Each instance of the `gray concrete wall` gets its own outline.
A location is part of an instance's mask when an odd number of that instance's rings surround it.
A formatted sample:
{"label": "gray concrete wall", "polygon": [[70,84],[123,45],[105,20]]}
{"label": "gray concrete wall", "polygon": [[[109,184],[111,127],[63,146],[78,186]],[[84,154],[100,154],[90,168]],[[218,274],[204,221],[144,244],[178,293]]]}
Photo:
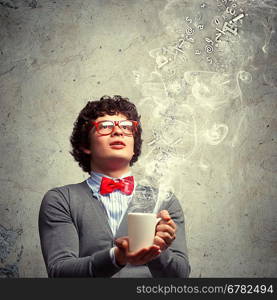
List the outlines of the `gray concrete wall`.
{"label": "gray concrete wall", "polygon": [[96,0],[65,1],[35,0],[0,0],[0,86],[1,146],[0,169],[0,277],[46,277],[46,272],[40,248],[37,223],[39,207],[44,193],[52,187],[81,181],[87,177],[69,155],[69,137],[77,115],[87,101],[101,96],[118,94],[129,97],[137,106],[141,114],[144,131],[143,154],[133,170],[139,181],[156,185],[161,188],[171,188],[181,201],[186,216],[187,238],[193,277],[277,277],[276,246],[276,132],[277,62],[276,1],[240,0],[234,1],[208,0],[204,1]]}

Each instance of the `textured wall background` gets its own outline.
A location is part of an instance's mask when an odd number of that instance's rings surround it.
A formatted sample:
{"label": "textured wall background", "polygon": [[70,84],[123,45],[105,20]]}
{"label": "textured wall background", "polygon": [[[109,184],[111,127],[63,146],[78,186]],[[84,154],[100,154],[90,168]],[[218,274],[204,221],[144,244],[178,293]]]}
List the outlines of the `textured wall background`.
{"label": "textured wall background", "polygon": [[276,1],[264,0],[188,0],[160,1],[104,0],[57,1],[43,0],[0,0],[0,38],[1,137],[0,180],[1,184],[0,205],[0,277],[46,277],[46,272],[40,249],[37,222],[39,208],[44,192],[53,187],[81,181],[87,177],[69,155],[69,138],[76,116],[88,100],[98,98],[105,94],[126,96],[135,102],[142,115],[144,134],[143,156],[132,170],[141,182],[154,184],[159,187],[171,188],[182,202],[187,222],[187,239],[193,277],[277,277],[276,204],[276,126],[277,66]]}

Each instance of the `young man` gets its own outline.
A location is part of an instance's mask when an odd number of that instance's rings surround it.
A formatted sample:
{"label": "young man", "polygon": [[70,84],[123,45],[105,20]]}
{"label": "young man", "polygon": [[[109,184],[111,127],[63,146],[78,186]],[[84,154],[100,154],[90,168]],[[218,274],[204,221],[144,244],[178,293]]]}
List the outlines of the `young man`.
{"label": "young man", "polygon": [[181,206],[173,194],[169,201],[165,201],[164,205],[158,215],[161,219],[157,226],[153,246],[134,252],[129,252],[129,242],[127,234],[127,215],[134,201],[140,201],[139,196],[142,191],[149,201],[156,199],[154,189],[136,184],[130,170],[130,166],[137,160],[140,154],[142,141],[140,119],[135,106],[126,98],[119,96],[110,97],[104,96],[98,101],[88,102],[79,115],[74,125],[71,141],[73,149],[71,153],[82,169],[91,176],[84,182],[52,189],[46,193],[42,201],[39,216],[39,229],[42,251],[49,277],[188,277],[190,272],[185,239],[184,218]]}

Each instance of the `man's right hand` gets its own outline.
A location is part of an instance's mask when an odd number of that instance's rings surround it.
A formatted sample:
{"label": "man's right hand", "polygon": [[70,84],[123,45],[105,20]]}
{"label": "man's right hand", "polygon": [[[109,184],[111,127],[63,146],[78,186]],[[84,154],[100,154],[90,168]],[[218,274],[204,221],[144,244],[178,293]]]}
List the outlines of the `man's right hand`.
{"label": "man's right hand", "polygon": [[121,266],[126,264],[129,263],[133,265],[142,265],[147,263],[152,260],[156,257],[161,253],[160,247],[156,245],[153,245],[149,247],[140,249],[139,251],[133,252],[129,252],[129,241],[128,237],[121,237],[116,240],[115,243],[117,247],[115,249],[115,255],[116,263]]}

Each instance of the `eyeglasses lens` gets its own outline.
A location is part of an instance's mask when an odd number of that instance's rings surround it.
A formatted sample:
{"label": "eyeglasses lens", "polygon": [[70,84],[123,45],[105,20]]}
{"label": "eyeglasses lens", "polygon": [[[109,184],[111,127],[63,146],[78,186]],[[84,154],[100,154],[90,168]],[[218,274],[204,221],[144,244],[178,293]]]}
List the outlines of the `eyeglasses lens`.
{"label": "eyeglasses lens", "polygon": [[[98,130],[100,134],[110,134],[114,129],[114,127],[115,125],[113,121],[102,121],[104,122],[100,122],[98,126]],[[132,135],[134,131],[135,126],[133,122],[129,120],[124,120],[119,122],[119,126],[122,131],[127,135]]]}

